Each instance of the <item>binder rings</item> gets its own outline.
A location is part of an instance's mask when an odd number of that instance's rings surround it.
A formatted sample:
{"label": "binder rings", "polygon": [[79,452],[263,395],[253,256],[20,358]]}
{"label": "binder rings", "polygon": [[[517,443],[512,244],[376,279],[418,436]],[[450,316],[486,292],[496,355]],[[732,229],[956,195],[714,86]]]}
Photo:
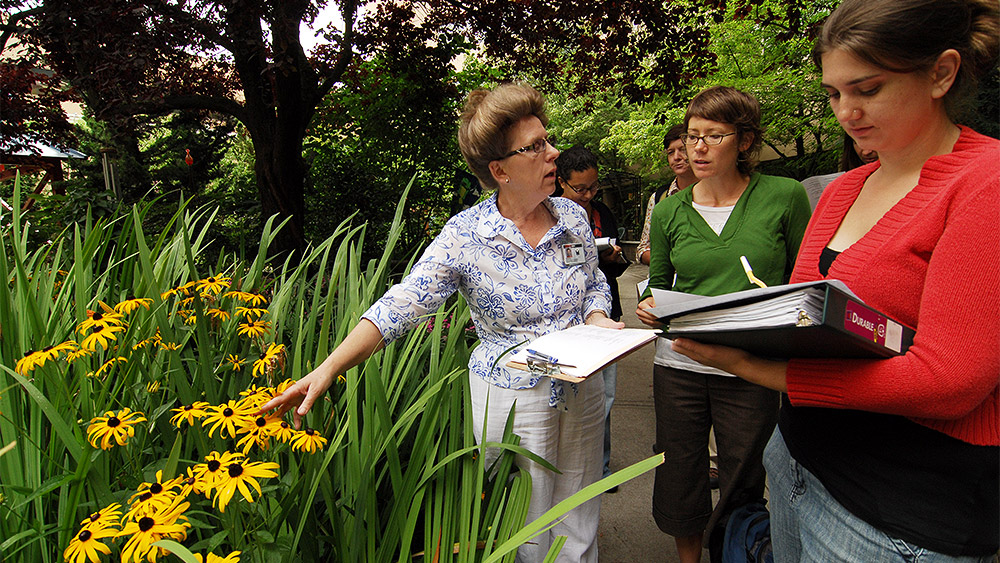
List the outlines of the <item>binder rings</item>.
{"label": "binder rings", "polygon": [[579,325],[544,335],[529,343],[511,355],[505,365],[512,368],[571,382],[579,382],[654,340],[659,331],[647,329],[612,329],[589,325]]}
{"label": "binder rings", "polygon": [[915,331],[863,303],[842,283],[835,279],[758,289],[670,304],[652,311],[668,327],[663,336],[669,338],[684,337],[701,342],[737,347],[759,356],[774,358],[882,358],[903,354],[913,341]]}

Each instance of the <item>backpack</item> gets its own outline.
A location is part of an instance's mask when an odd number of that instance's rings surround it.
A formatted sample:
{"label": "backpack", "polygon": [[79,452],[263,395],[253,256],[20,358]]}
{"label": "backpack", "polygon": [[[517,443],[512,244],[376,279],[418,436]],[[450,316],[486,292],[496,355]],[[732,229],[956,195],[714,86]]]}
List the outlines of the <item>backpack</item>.
{"label": "backpack", "polygon": [[763,500],[759,500],[738,508],[731,514],[726,527],[722,556],[723,563],[773,563],[773,557],[770,534],[769,513]]}

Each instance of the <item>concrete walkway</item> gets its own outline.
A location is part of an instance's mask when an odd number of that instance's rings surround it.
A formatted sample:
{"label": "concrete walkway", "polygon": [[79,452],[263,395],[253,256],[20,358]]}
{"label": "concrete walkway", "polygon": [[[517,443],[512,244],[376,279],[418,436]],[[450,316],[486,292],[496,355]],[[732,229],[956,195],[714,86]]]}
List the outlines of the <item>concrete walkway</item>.
{"label": "concrete walkway", "polygon": [[[616,494],[603,494],[599,532],[599,559],[601,563],[615,563],[678,562],[673,539],[659,530],[651,516],[651,498],[654,472],[648,472],[622,485]],[[618,365],[618,373],[616,399],[612,411],[612,443],[611,470],[615,471],[652,456],[655,438],[655,423],[652,390],[652,372],[654,348],[651,344],[623,359]],[[634,315],[637,303],[636,284],[648,276],[648,267],[635,263],[619,279],[623,319],[627,327],[648,328]],[[702,563],[709,563],[708,552],[703,550]]]}

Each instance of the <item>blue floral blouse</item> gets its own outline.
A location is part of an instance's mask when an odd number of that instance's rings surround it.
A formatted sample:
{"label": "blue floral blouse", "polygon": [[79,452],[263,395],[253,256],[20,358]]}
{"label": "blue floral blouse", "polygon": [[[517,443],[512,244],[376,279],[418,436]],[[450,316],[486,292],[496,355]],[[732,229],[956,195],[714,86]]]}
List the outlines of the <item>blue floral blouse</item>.
{"label": "blue floral blouse", "polygon": [[[551,197],[543,203],[558,221],[532,249],[513,222],[499,214],[495,193],[491,198],[451,218],[406,277],[387,291],[363,316],[378,327],[386,343],[399,338],[437,309],[456,291],[460,291],[468,303],[480,343],[471,354],[469,368],[472,373],[501,388],[522,389],[534,387],[541,378],[529,372],[507,368],[498,358],[514,345],[554,331],[581,324],[594,311],[609,312],[611,306],[609,288],[604,275],[597,267],[597,253],[590,226],[583,208],[568,199]],[[585,258],[580,264],[566,265],[561,244],[583,243]],[[561,381],[552,380],[551,406],[565,406],[564,389]]]}

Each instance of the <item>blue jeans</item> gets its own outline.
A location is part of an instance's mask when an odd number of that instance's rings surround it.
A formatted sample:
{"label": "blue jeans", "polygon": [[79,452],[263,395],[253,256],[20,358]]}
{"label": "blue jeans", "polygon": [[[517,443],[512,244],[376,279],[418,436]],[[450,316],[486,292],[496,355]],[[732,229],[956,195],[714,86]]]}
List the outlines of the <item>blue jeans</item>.
{"label": "blue jeans", "polygon": [[982,562],[993,561],[993,557],[971,557],[953,556],[931,551],[888,535],[849,512],[833,498],[818,479],[791,456],[778,429],[776,428],[764,452],[764,462],[770,486],[771,539],[776,563],[853,561],[934,563],[943,562]]}
{"label": "blue jeans", "polygon": [[608,476],[611,472],[609,467],[611,446],[611,430],[610,413],[615,397],[616,391],[617,369],[617,364],[612,364],[603,370],[604,384],[604,405],[605,419],[604,424],[605,430],[604,434],[603,457],[603,471],[602,478]]}

